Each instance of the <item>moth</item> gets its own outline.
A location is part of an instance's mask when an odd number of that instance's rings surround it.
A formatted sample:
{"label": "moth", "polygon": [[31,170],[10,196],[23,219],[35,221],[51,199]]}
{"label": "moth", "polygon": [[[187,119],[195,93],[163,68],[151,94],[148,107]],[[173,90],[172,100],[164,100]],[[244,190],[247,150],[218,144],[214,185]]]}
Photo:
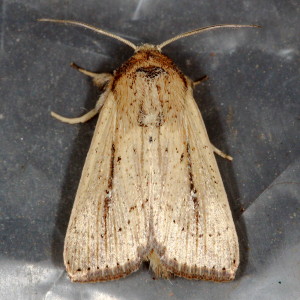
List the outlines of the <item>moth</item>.
{"label": "moth", "polygon": [[178,39],[216,28],[259,27],[255,25],[218,25],[201,28],[174,37],[158,45],[145,44],[138,46],[123,38],[81,22],[66,20],[41,19],[40,21],[58,22],[84,27],[119,40],[134,49],[134,55],[112,74],[98,74],[83,69],[73,64],[79,71],[91,77],[96,85],[104,90],[93,110],[78,118],[66,118],[52,112],[52,116],[63,122],[74,124],[87,121],[99,113],[99,117],[84,166],[66,234],[64,248],[64,264],[72,281],[83,282],[104,281],[118,279],[138,270],[143,261],[149,261],[152,269],[157,277],[167,278],[174,275],[190,279],[200,279],[216,281],[228,281],[234,279],[239,263],[239,243],[227,197],[213,152],[227,158],[232,159],[211,144],[201,115],[193,96],[193,88],[199,82],[194,82],[182,73],[170,58],[162,53],[162,48]]}

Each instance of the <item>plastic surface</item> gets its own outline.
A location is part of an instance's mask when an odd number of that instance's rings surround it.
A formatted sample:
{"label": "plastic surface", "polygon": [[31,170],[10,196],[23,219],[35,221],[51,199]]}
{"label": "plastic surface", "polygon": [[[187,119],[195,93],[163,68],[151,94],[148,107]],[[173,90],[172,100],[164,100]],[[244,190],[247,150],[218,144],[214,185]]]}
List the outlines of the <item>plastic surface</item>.
{"label": "plastic surface", "polygon": [[[300,120],[299,61],[300,4],[294,0],[232,1],[134,1],[130,0],[98,1],[13,1],[3,0],[1,4],[0,133],[0,198],[0,299],[221,299],[300,299],[300,230],[299,202],[300,194],[299,126]],[[262,29],[222,29],[183,39],[166,47],[164,51],[190,78],[196,79],[208,74],[210,79],[194,90],[212,142],[217,146],[234,157],[233,163],[217,158],[232,209],[241,245],[241,264],[235,281],[221,284],[201,281],[191,281],[179,278],[168,280],[155,280],[145,265],[137,272],[122,280],[91,284],[73,284],[67,277],[62,260],[63,241],[79,179],[96,120],[80,125],[69,125],[58,122],[49,115],[51,110],[66,116],[79,116],[94,106],[99,93],[88,78],[68,66],[72,61],[89,70],[100,72],[111,72],[132,55],[132,49],[115,40],[79,28],[57,24],[35,22],[40,17],[79,20],[102,28],[137,43],[160,43],[177,34],[204,26],[223,23],[252,24],[263,25]]]}

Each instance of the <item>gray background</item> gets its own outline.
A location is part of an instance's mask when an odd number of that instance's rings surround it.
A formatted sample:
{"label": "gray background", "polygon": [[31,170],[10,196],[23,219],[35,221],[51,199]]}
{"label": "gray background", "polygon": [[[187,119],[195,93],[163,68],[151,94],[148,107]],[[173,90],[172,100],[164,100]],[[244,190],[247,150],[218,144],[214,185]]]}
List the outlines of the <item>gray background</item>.
{"label": "gray background", "polygon": [[[200,1],[148,1],[129,0],[97,1],[13,1],[3,0],[1,4],[0,133],[0,157],[1,161],[0,192],[1,201],[0,214],[0,299],[300,299],[299,218],[300,171],[299,148],[300,99],[299,82],[299,0]],[[222,284],[177,278],[170,280],[155,280],[145,265],[137,272],[119,281],[90,284],[75,284],[70,282],[63,267],[62,258],[63,241],[72,205],[86,154],[88,150],[96,119],[81,125],[66,125],[55,120],[48,114],[53,110],[66,116],[79,116],[94,106],[99,93],[88,78],[68,66],[71,60],[88,69],[100,72],[111,72],[132,55],[132,49],[119,42],[80,28],[49,23],[37,23],[36,19],[42,17],[79,20],[103,28],[139,44],[146,42],[157,44],[177,34],[204,26],[223,23],[252,24],[263,25],[262,29],[222,29],[183,39],[163,49],[190,78],[195,79],[207,74],[210,79],[195,89],[195,96],[205,120],[211,140],[218,147],[234,157],[233,163],[217,158],[233,212],[241,246],[241,264],[235,281]]]}

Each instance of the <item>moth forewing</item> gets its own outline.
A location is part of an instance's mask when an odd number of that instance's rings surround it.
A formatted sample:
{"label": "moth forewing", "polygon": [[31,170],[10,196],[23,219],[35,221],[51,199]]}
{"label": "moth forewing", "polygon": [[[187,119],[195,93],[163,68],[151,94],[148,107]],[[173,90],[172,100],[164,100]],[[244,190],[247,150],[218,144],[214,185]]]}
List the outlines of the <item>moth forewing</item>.
{"label": "moth forewing", "polygon": [[[118,108],[113,93],[109,92],[99,117],[89,151],[87,156],[73,208],[65,240],[64,257],[66,268],[72,280],[81,282],[102,281],[117,279],[126,275],[138,269],[144,254],[142,249],[146,249],[148,239],[147,235],[148,229],[147,214],[149,210],[140,211],[139,203],[142,199],[136,186],[136,170],[132,169],[128,171],[123,168],[123,160],[125,165],[128,159],[125,155],[129,145],[125,144],[125,148],[119,146],[118,133],[123,134],[121,128],[117,129]],[[136,135],[131,135],[132,141]]]}
{"label": "moth forewing", "polygon": [[[239,263],[239,250],[237,236],[226,194],[207,133],[199,110],[192,95],[191,83],[187,79],[188,85],[184,97],[184,109],[180,110],[175,109],[181,101],[181,96],[177,89],[173,90],[170,95],[172,102],[172,115],[176,117],[176,121],[172,120],[160,128],[160,146],[162,158],[160,170],[165,170],[161,176],[161,192],[155,201],[153,205],[155,248],[163,266],[171,273],[191,279],[204,279],[218,281],[227,281],[233,279]],[[178,84],[184,90],[185,82],[180,80]]]}
{"label": "moth forewing", "polygon": [[201,28],[175,37],[157,46],[151,45],[136,46],[131,42],[108,32],[80,22],[42,19],[46,21],[65,23],[81,26],[122,41],[134,49],[135,54],[111,75],[107,74],[98,74],[75,67],[81,72],[93,78],[95,84],[101,87],[106,84],[105,92],[100,98],[94,110],[79,118],[69,119],[53,113],[52,115],[63,122],[72,123],[84,122],[93,117],[103,104],[83,170],[71,215],[64,246],[64,260],[67,271],[72,280],[81,282],[113,280],[123,277],[138,269],[142,261],[150,260],[150,266],[158,277],[168,277],[172,274],[190,279],[203,279],[217,281],[226,281],[234,279],[239,263],[239,248],[237,236],[226,194],[214,155],[215,152],[226,158],[231,159],[210,143],[204,123],[194,98],[192,88],[196,85],[181,72],[169,58],[161,53],[161,49],[175,40],[204,31],[224,27],[260,27],[255,25],[219,25]]}
{"label": "moth forewing", "polygon": [[202,265],[201,270],[199,275],[207,279],[219,281],[225,281],[234,279],[239,263],[239,247],[238,240],[230,208],[225,190],[213,151],[207,133],[201,114],[190,90],[187,100],[186,112],[187,129],[189,140],[189,148],[193,183],[194,181],[194,202],[199,200],[199,206],[203,208],[203,216],[205,224],[202,228],[205,233],[203,237],[199,226],[199,238],[204,238],[201,254],[202,258],[198,258]]}

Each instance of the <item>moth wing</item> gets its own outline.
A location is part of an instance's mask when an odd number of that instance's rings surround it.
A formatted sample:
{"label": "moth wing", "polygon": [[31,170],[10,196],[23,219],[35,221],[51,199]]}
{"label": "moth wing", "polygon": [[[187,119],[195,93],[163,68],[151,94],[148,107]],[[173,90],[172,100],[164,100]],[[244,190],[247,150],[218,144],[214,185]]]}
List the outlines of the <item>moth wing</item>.
{"label": "moth wing", "polygon": [[[64,251],[64,262],[68,273],[73,281],[85,282],[96,281],[103,281],[120,278],[138,269],[141,263],[148,237],[147,218],[140,204],[141,200],[140,191],[136,186],[137,168],[126,169],[125,160],[131,161],[135,158],[129,156],[134,155],[133,151],[127,153],[127,145],[130,144],[130,140],[124,145],[120,139],[122,135],[117,127],[118,112],[116,102],[112,92],[110,92],[100,113],[91,144],[85,163],[70,219],[65,240]],[[130,138],[136,138],[134,134]]]}
{"label": "moth wing", "polygon": [[[154,210],[155,237],[156,251],[162,265],[162,269],[166,269],[168,273],[192,279],[203,279],[217,281],[225,281],[233,279],[239,263],[239,250],[237,236],[226,194],[210,142],[200,112],[194,99],[190,88],[185,99],[185,107],[182,113],[178,113],[176,122],[170,123],[165,127],[161,126],[161,141],[165,142],[163,149],[168,149],[163,154],[163,163],[161,171],[162,185],[161,197],[157,200]],[[177,100],[173,97],[173,108],[176,109]]]}

